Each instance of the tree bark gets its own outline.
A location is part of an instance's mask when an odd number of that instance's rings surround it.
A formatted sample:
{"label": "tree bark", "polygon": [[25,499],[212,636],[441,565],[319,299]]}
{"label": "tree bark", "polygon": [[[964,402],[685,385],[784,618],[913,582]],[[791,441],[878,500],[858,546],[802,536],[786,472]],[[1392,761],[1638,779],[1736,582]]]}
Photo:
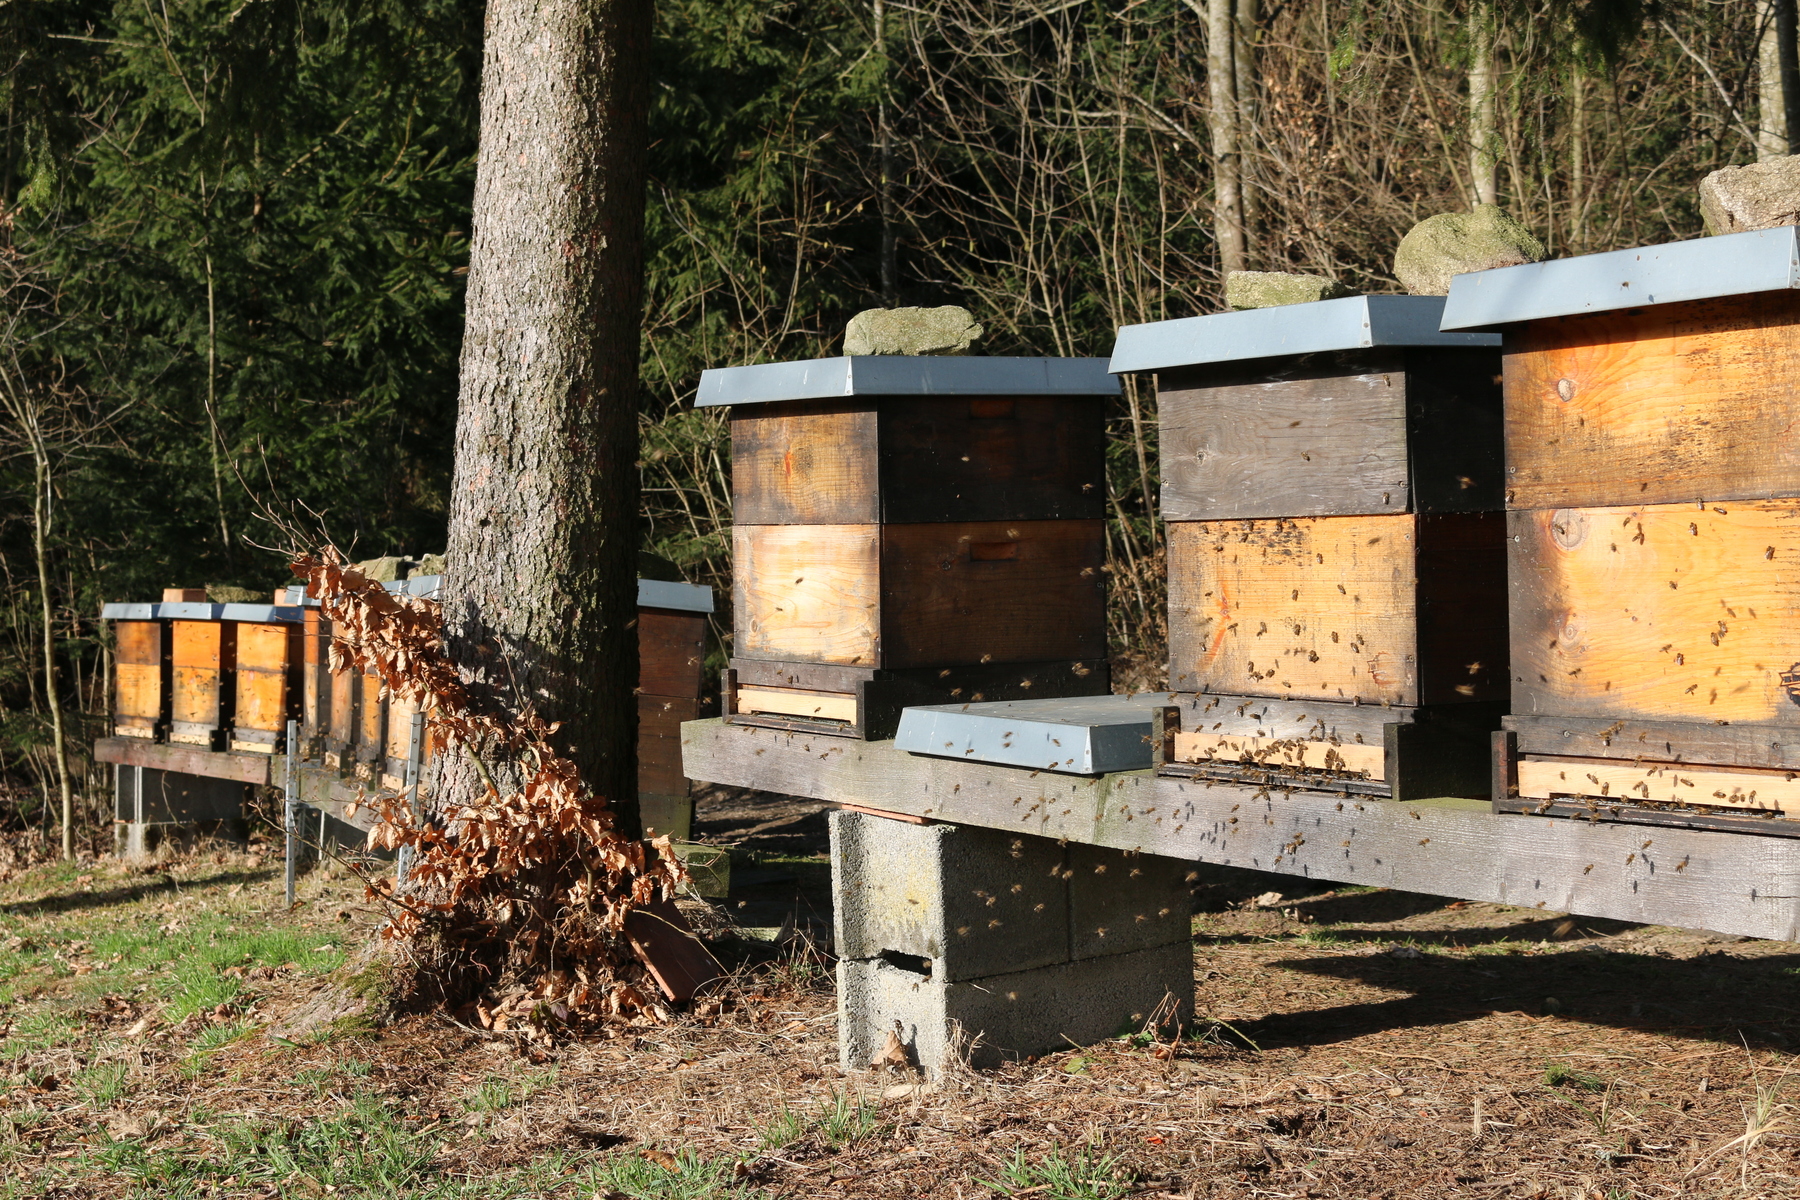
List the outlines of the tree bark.
{"label": "tree bark", "polygon": [[[448,651],[468,677],[489,684],[505,705],[562,723],[558,746],[578,765],[589,788],[612,803],[622,833],[637,836],[635,737],[638,364],[644,266],[643,232],[652,0],[493,0],[487,9],[478,161],[444,605]],[[445,758],[434,802],[465,802],[482,794],[481,764],[453,753]],[[504,785],[510,767],[490,756],[488,765]]]}
{"label": "tree bark", "polygon": [[1800,55],[1796,43],[1796,0],[1758,0],[1758,92],[1760,112],[1757,145],[1759,162],[1794,153],[1793,137],[1800,132]]}
{"label": "tree bark", "polygon": [[1497,180],[1498,138],[1496,117],[1495,40],[1495,11],[1491,0],[1477,0],[1471,6],[1469,17],[1470,64],[1468,74],[1470,159],[1472,180],[1477,204],[1498,204]]}
{"label": "tree bark", "polygon": [[1215,203],[1215,236],[1219,249],[1221,273],[1245,270],[1245,237],[1243,211],[1241,151],[1238,120],[1236,48],[1237,38],[1236,6],[1233,0],[1207,0],[1207,64],[1209,91],[1209,124],[1213,155]]}
{"label": "tree bark", "polygon": [[1260,15],[1260,0],[1235,0],[1235,12],[1233,46],[1233,81],[1238,149],[1240,208],[1246,266],[1250,261],[1249,243],[1255,240],[1260,210],[1252,151],[1259,118],[1256,106],[1255,70],[1255,34]]}

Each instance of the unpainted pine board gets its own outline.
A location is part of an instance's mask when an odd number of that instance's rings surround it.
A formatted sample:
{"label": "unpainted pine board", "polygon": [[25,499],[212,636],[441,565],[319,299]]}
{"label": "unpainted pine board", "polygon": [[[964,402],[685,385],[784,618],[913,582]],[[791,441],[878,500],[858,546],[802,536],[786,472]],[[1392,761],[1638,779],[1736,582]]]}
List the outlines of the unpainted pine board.
{"label": "unpainted pine board", "polygon": [[210,727],[218,727],[223,716],[221,709],[221,672],[215,668],[176,665],[173,669],[170,704],[171,721]]}
{"label": "unpainted pine board", "polygon": [[359,714],[356,739],[356,757],[363,761],[374,761],[382,757],[385,740],[386,696],[379,675],[372,672],[357,677],[360,694],[358,706]]}
{"label": "unpainted pine board", "polygon": [[229,671],[235,664],[234,656],[236,623],[221,621],[171,621],[171,660],[174,666]]}
{"label": "unpainted pine board", "polygon": [[873,667],[880,664],[880,527],[872,524],[800,525],[758,525],[741,523],[733,526],[735,651],[743,657]]}
{"label": "unpainted pine board", "polygon": [[1512,593],[1511,614],[1514,710],[1553,716],[1665,719],[1800,726],[1800,631],[1800,501],[1764,501],[1549,510],[1509,513]]}
{"label": "unpainted pine board", "polygon": [[1800,811],[1800,783],[1791,772],[1756,772],[1654,762],[1634,763],[1561,756],[1555,759],[1520,758],[1515,765],[1519,797],[1543,799],[1562,796],[1586,796],[1631,801],[1641,800],[1791,813]]}
{"label": "unpainted pine board", "polygon": [[1508,334],[1505,373],[1508,506],[1525,510],[1800,495],[1800,413],[1792,399],[1800,389],[1800,292],[1783,291],[1542,320]]}
{"label": "unpainted pine board", "polygon": [[801,689],[739,686],[733,697],[733,711],[739,713],[770,713],[855,723],[857,717],[858,702],[855,693],[825,692]]}
{"label": "unpainted pine board", "polygon": [[289,634],[290,626],[286,624],[258,624],[245,622],[236,624],[237,647],[236,662],[238,667],[264,670],[285,671],[289,664],[290,640]]}
{"label": "unpainted pine board", "polygon": [[821,402],[745,405],[731,414],[733,518],[742,525],[836,525],[873,523],[879,519],[876,415],[871,402]]}
{"label": "unpainted pine board", "polygon": [[165,644],[165,632],[163,623],[156,621],[133,621],[121,620],[114,623],[115,662],[157,666],[162,663]]}
{"label": "unpainted pine board", "polygon": [[1418,703],[1415,519],[1407,514],[1256,521],[1172,522],[1167,526],[1172,689],[1407,705]]}
{"label": "unpainted pine board", "polygon": [[236,728],[278,733],[284,730],[289,711],[288,698],[288,679],[286,671],[240,668],[236,679],[234,724]]}
{"label": "unpainted pine board", "polygon": [[1164,372],[1159,378],[1158,404],[1163,516],[1168,522],[1408,512],[1410,491],[1404,372],[1397,352],[1367,356],[1314,356]]}
{"label": "unpainted pine board", "polygon": [[637,612],[639,652],[639,689],[650,694],[677,696],[700,694],[703,680],[704,646],[707,624],[705,616],[657,609],[641,609]]}
{"label": "unpainted pine board", "polygon": [[1100,397],[929,397],[890,397],[879,404],[880,519],[889,525],[944,521],[1098,519],[1105,517],[1104,402]]}
{"label": "unpainted pine board", "polygon": [[1028,663],[1099,658],[1105,655],[1104,521],[949,522],[881,527],[880,666],[891,669],[976,664]]}
{"label": "unpainted pine board", "polygon": [[1800,939],[1800,839],[1496,814],[1486,801],[1462,800],[1402,802],[1347,798],[1324,792],[1275,792],[1228,783],[1157,778],[1144,771],[1090,779],[908,755],[886,742],[870,743],[700,722],[683,725],[684,768],[692,778],[1183,859],[1560,912],[1790,940]]}
{"label": "unpainted pine board", "polygon": [[164,670],[159,664],[115,662],[115,718],[140,726],[153,727],[162,715],[164,691]]}
{"label": "unpainted pine board", "polygon": [[323,736],[329,728],[331,717],[331,673],[329,667],[329,645],[331,637],[331,623],[323,619],[317,609],[306,609],[303,614],[302,637],[303,672],[302,683],[302,723],[311,737]]}
{"label": "unpainted pine board", "polygon": [[343,669],[329,672],[329,705],[327,737],[335,750],[348,749],[354,742],[357,734],[357,708],[360,689],[354,669],[347,666]]}
{"label": "unpainted pine board", "polygon": [[1665,761],[1720,764],[1800,770],[1800,731],[1790,727],[1704,722],[1557,716],[1512,715],[1503,719],[1506,728],[1516,732],[1520,751],[1535,754],[1565,754],[1604,758],[1653,758]]}

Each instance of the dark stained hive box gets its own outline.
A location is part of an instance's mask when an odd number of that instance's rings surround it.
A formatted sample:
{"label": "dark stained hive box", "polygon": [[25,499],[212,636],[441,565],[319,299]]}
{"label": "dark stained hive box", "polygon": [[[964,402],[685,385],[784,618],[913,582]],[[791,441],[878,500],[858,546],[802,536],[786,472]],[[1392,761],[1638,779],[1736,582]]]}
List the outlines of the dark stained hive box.
{"label": "dark stained hive box", "polygon": [[705,642],[709,616],[714,606],[711,588],[672,581],[640,579],[638,597],[639,669],[638,706],[638,796],[640,815],[646,837],[666,834],[681,840],[690,836],[693,804],[681,761],[680,723],[700,718],[703,691]]}
{"label": "dark stained hive box", "polygon": [[1104,602],[1104,400],[1119,390],[1099,359],[871,356],[720,369],[703,374],[699,405],[733,405],[734,653],[724,690],[729,721],[871,738],[890,737],[906,704],[1106,693]]}
{"label": "dark stained hive box", "polygon": [[1372,295],[1124,328],[1112,358],[1113,371],[1157,371],[1163,515],[1167,523],[1171,691],[1189,695],[1165,740],[1166,773],[1359,791],[1405,799],[1423,795],[1486,794],[1486,730],[1496,726],[1505,692],[1505,599],[1498,340],[1494,335],[1438,332],[1441,298]]}
{"label": "dark stained hive box", "polygon": [[1445,313],[1444,327],[1504,329],[1513,712],[1496,746],[1496,802],[1503,808],[1626,820],[1790,831],[1777,814],[1800,813],[1800,447],[1791,428],[1800,417],[1800,234],[1781,228],[1458,276]]}

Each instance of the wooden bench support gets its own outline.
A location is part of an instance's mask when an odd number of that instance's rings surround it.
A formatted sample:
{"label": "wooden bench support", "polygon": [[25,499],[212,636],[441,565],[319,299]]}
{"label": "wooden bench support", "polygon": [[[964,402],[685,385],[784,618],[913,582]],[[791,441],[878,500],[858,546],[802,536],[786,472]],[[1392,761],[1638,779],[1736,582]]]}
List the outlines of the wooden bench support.
{"label": "wooden bench support", "polygon": [[865,743],[699,721],[683,725],[684,770],[691,778],[1193,861],[1584,915],[1784,940],[1800,940],[1800,840],[1688,829],[1667,829],[1493,811],[1487,801],[1456,799],[1397,802],[1313,792],[1273,793],[1235,784],[1157,778],[1147,771],[1091,778],[910,755],[886,743]]}

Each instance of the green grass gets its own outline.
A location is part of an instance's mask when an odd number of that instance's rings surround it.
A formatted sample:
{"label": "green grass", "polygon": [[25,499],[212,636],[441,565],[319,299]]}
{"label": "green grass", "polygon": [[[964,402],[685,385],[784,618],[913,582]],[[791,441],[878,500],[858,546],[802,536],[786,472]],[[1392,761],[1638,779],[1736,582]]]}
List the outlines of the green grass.
{"label": "green grass", "polygon": [[1544,1075],[1544,1083],[1553,1087],[1567,1086],[1591,1092],[1603,1092],[1609,1087],[1605,1080],[1596,1075],[1578,1070],[1560,1062],[1553,1062],[1547,1065]]}
{"label": "green grass", "polygon": [[735,1186],[738,1161],[727,1157],[705,1158],[690,1150],[682,1150],[676,1156],[676,1168],[671,1170],[636,1153],[621,1152],[610,1155],[587,1172],[579,1194],[605,1196],[610,1192],[621,1193],[636,1200],[710,1200],[715,1197],[761,1195],[760,1190]]}
{"label": "green grass", "polygon": [[112,1106],[125,1092],[130,1070],[125,1063],[118,1062],[96,1064],[82,1071],[71,1081],[76,1093],[89,1106],[98,1108]]}
{"label": "green grass", "polygon": [[875,1110],[856,1097],[841,1089],[834,1089],[829,1100],[817,1117],[811,1117],[784,1104],[776,1116],[757,1130],[759,1143],[764,1150],[778,1151],[814,1136],[824,1149],[838,1150],[880,1133],[884,1128]]}
{"label": "green grass", "polygon": [[1032,1160],[1022,1150],[1016,1151],[1012,1161],[1003,1168],[1001,1180],[979,1180],[979,1184],[1003,1195],[1029,1191],[1048,1200],[1114,1200],[1125,1195],[1131,1182],[1113,1156],[1100,1156],[1091,1148],[1084,1148],[1072,1156],[1054,1153]]}

